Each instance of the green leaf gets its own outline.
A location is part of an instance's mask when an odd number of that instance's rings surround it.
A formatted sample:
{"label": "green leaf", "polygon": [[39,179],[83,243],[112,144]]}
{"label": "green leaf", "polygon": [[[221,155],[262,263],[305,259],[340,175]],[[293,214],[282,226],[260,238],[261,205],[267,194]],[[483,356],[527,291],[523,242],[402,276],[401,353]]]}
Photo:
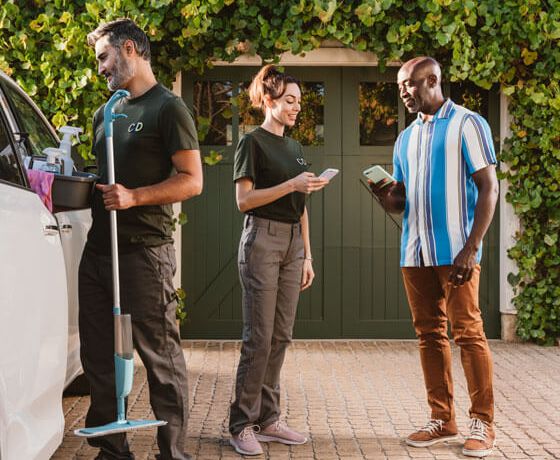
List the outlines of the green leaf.
{"label": "green leaf", "polygon": [[395,29],[391,28],[387,33],[386,38],[389,44],[390,43],[395,43],[398,41],[399,37],[397,32]]}
{"label": "green leaf", "polygon": [[447,33],[444,33],[440,31],[439,30],[436,34],[436,38],[438,42],[441,46],[448,44],[451,38],[451,34]]}
{"label": "green leaf", "polygon": [[223,158],[223,155],[217,151],[211,150],[209,154],[203,157],[203,162],[209,166],[213,166],[220,162]]}
{"label": "green leaf", "polygon": [[536,92],[538,93],[534,93],[531,95],[531,99],[537,104],[545,104],[547,99],[545,94],[541,92]]}
{"label": "green leaf", "polygon": [[553,235],[548,235],[547,233],[544,238],[544,243],[548,245],[549,246],[555,246],[558,239],[558,235],[557,234]]}

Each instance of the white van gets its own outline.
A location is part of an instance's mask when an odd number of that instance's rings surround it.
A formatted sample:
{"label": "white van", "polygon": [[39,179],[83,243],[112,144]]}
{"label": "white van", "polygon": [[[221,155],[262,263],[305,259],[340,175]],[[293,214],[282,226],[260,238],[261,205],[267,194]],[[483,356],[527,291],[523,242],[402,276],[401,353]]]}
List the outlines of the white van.
{"label": "white van", "polygon": [[62,402],[62,390],[82,371],[79,356],[77,276],[79,262],[91,221],[89,209],[50,212],[38,196],[31,190],[24,165],[27,156],[40,154],[44,148],[59,146],[59,138],[35,104],[8,76],[0,71],[0,460],[20,460],[49,459],[61,442],[64,429]]}

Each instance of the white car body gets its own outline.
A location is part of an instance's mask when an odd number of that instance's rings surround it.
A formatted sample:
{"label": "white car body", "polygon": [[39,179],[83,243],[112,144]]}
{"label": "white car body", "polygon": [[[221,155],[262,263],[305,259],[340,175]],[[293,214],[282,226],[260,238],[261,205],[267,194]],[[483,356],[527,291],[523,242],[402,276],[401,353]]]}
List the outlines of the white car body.
{"label": "white car body", "polygon": [[[24,158],[50,142],[57,147],[58,138],[44,117],[27,96],[5,75],[0,72],[0,182],[0,460],[20,460],[49,459],[62,441],[64,429],[64,417],[62,407],[62,394],[65,387],[82,372],[79,355],[77,274],[80,259],[91,220],[89,209],[52,214],[36,194],[29,188],[23,164]],[[39,134],[30,133],[31,128],[44,131]],[[14,167],[14,175],[18,180],[12,180],[10,167]],[[34,121],[21,122],[29,115]]]}

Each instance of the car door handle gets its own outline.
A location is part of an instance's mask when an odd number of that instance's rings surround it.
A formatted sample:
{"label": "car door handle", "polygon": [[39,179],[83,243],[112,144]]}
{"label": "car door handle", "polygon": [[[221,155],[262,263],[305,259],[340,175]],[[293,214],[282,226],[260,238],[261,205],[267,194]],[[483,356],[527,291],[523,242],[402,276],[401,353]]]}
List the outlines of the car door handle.
{"label": "car door handle", "polygon": [[71,233],[72,231],[72,225],[70,224],[64,224],[60,226],[60,229],[61,233]]}
{"label": "car door handle", "polygon": [[58,235],[59,229],[59,227],[55,225],[45,225],[44,228],[44,235],[49,236],[53,236]]}

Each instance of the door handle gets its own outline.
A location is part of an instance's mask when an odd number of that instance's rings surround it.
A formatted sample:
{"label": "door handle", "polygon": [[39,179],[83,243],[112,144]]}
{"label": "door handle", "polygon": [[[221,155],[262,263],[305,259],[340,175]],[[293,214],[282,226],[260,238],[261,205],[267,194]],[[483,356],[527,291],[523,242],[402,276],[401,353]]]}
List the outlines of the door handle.
{"label": "door handle", "polygon": [[59,231],[59,227],[56,225],[45,225],[44,228],[44,235],[49,236],[53,236],[58,235]]}

